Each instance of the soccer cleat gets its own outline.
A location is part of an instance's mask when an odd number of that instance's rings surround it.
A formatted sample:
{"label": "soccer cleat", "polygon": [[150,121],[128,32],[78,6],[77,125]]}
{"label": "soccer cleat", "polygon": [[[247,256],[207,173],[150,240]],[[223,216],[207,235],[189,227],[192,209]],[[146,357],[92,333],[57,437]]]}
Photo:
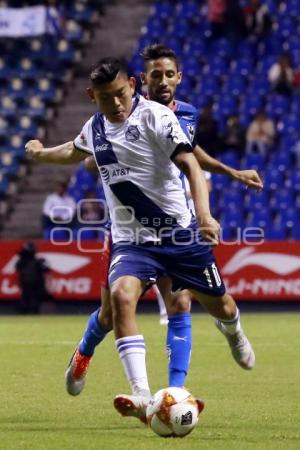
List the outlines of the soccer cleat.
{"label": "soccer cleat", "polygon": [[255,364],[255,354],[250,343],[244,333],[242,329],[241,329],[232,335],[227,332],[226,329],[220,320],[216,320],[215,323],[216,326],[226,338],[230,346],[233,357],[238,364],[244,369],[249,370],[253,368]]}
{"label": "soccer cleat", "polygon": [[114,406],[117,411],[123,416],[130,417],[135,417],[142,421],[143,423],[147,424],[146,413],[147,406],[149,402],[149,398],[144,396],[136,395],[129,395],[123,394],[125,395],[119,395],[115,397],[114,402]]}
{"label": "soccer cleat", "polygon": [[79,395],[82,391],[84,387],[87,373],[88,369],[92,356],[86,356],[80,353],[79,348],[76,349],[71,359],[68,367],[65,373],[65,381],[66,389],[69,394],[73,396]]}

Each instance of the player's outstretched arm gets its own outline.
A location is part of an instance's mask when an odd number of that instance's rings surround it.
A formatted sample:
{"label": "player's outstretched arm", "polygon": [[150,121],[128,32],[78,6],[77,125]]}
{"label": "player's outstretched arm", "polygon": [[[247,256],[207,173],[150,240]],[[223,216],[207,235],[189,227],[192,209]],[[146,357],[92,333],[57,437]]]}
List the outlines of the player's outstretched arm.
{"label": "player's outstretched arm", "polygon": [[41,162],[49,163],[66,164],[71,164],[79,162],[83,160],[89,156],[88,154],[75,148],[72,141],[68,142],[61,145],[49,148],[45,148],[42,143],[38,140],[30,140],[25,144],[26,154],[32,159]]}
{"label": "player's outstretched arm", "polygon": [[223,174],[228,176],[239,181],[249,187],[255,189],[259,191],[263,188],[263,183],[259,175],[256,170],[238,170],[231,167],[212,157],[205,152],[200,146],[196,145],[193,150],[196,158],[202,169],[210,172]]}
{"label": "player's outstretched arm", "polygon": [[218,244],[219,240],[220,225],[211,215],[209,203],[209,195],[206,181],[203,173],[192,152],[188,153],[184,151],[177,153],[173,160],[178,167],[186,176],[189,182],[193,201],[195,208],[196,216],[203,238],[214,245]]}

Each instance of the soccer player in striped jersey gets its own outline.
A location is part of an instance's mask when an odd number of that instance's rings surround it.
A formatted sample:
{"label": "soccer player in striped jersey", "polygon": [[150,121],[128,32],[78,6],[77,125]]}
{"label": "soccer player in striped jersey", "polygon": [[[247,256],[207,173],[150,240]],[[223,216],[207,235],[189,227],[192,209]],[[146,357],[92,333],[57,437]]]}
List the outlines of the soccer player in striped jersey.
{"label": "soccer player in striped jersey", "polygon": [[[219,327],[232,345],[241,345],[248,356],[243,365],[254,366],[254,354],[240,327],[237,310],[234,301],[228,294],[224,294],[224,287],[216,267],[210,248],[203,243],[196,242],[194,266],[189,265],[189,274],[184,267],[184,259],[191,249],[187,245],[185,255],[170,240],[173,230],[179,230],[180,242],[186,243],[187,234],[195,235],[197,231],[183,196],[184,192],[179,184],[179,174],[176,170],[173,161],[187,172],[190,181],[198,220],[205,224],[201,238],[217,243],[218,224],[210,217],[208,201],[200,171],[196,167],[189,142],[169,109],[141,99],[137,96],[132,103],[133,80],[127,78],[124,70],[113,59],[101,62],[92,74],[92,87],[89,92],[104,115],[97,113],[85,126],[82,133],[88,144],[86,148],[77,142],[78,149],[85,152],[92,148],[104,182],[109,208],[114,215],[112,231],[114,244],[114,252],[110,270],[110,280],[114,313],[114,325],[119,352],[135,396],[119,396],[120,400],[132,406],[127,411],[143,418],[145,403],[149,395],[144,360],[145,354],[143,338],[137,335],[134,314],[137,297],[144,283],[152,274],[158,277],[164,274],[170,275],[176,285],[194,288],[196,296],[219,321]],[[29,142],[28,152],[37,158],[48,162],[77,161],[85,157],[73,147],[69,147],[62,157],[61,148],[49,149],[34,148]],[[178,257],[171,261],[163,257],[165,251]],[[154,242],[167,244],[163,252]],[[168,230],[162,230],[171,234],[161,236],[162,227]],[[129,221],[124,228],[124,220]]]}

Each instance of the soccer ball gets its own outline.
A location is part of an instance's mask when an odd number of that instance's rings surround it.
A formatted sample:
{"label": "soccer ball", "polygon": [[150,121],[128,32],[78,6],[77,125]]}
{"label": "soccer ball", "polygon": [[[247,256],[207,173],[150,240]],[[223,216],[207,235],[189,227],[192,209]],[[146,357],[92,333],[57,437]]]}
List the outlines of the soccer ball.
{"label": "soccer ball", "polygon": [[198,422],[198,418],[202,408],[200,408],[195,398],[185,389],[176,387],[170,387],[160,390],[154,395],[148,405],[146,413],[148,423],[154,432],[160,436],[167,437],[182,437],[188,434],[194,429]]}

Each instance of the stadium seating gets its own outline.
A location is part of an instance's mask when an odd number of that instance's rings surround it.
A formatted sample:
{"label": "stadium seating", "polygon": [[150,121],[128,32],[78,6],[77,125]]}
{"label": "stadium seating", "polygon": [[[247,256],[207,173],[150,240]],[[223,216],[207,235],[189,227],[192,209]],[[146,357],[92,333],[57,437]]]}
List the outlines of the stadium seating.
{"label": "stadium seating", "polygon": [[[70,79],[70,74],[81,59],[82,49],[91,35],[91,24],[95,23],[96,11],[100,9],[105,0],[77,0],[71,3],[66,0],[62,0],[58,5],[63,24],[56,34],[47,34],[39,37],[7,38],[0,38],[0,90],[1,94],[0,107],[0,226],[8,209],[6,200],[10,199],[10,192],[16,192],[16,182],[26,167],[24,144],[29,138],[44,138],[46,124],[54,115],[54,111],[63,99],[63,86],[66,80]],[[20,0],[12,2],[14,7],[20,7],[41,4],[46,2]],[[11,6],[9,1],[1,1],[1,7]]]}
{"label": "stadium seating", "polygon": [[[265,191],[259,194],[243,189],[221,175],[212,176],[213,190],[211,197],[212,209],[224,225],[223,238],[234,238],[233,225],[248,226],[264,226],[267,239],[295,239],[300,210],[298,202],[300,183],[299,167],[300,163],[300,131],[299,127],[300,101],[299,91],[295,88],[295,92],[289,97],[277,94],[273,92],[268,79],[268,72],[272,64],[276,62],[283,51],[289,51],[296,69],[300,69],[300,2],[296,0],[287,0],[280,2],[272,0],[262,0],[268,7],[273,23],[272,30],[258,40],[251,37],[236,41],[227,38],[211,39],[205,2],[193,0],[172,2],[167,0],[157,1],[132,58],[132,66],[141,69],[142,63],[139,54],[144,45],[157,41],[162,41],[161,36],[168,34],[167,45],[173,48],[181,59],[185,82],[178,88],[178,99],[193,103],[200,110],[208,101],[212,101],[215,117],[221,131],[229,114],[238,113],[242,124],[247,127],[254,116],[260,109],[265,109],[267,113],[276,123],[278,134],[276,144],[266,156],[255,153],[248,155],[238,155],[231,151],[223,151],[218,155],[222,161],[235,167],[258,169],[264,177]],[[240,6],[246,6],[248,0],[240,0]],[[240,207],[238,211],[232,206],[236,203]],[[295,208],[295,215],[291,212]]]}
{"label": "stadium seating", "polygon": [[[222,161],[235,167],[258,169],[264,178],[265,188],[263,193],[253,193],[225,177],[214,175],[212,179],[214,189],[211,198],[213,211],[224,225],[225,234],[229,239],[234,237],[233,227],[262,224],[268,239],[296,239],[299,221],[300,207],[300,130],[299,126],[300,104],[299,87],[288,97],[273,92],[268,79],[268,70],[284,51],[289,51],[296,69],[300,69],[300,0],[261,0],[268,6],[273,24],[271,31],[259,39],[251,37],[238,40],[224,37],[213,40],[207,17],[206,1],[202,0],[156,0],[130,62],[131,71],[138,77],[143,65],[140,53],[144,46],[154,42],[162,42],[175,50],[182,62],[184,76],[182,84],[178,86],[178,98],[193,103],[200,111],[208,101],[212,102],[215,117],[222,132],[228,116],[233,113],[239,114],[241,122],[246,128],[257,112],[263,108],[275,122],[278,134],[277,141],[266,156],[257,153],[240,155],[230,150],[221,152],[218,156]],[[93,1],[75,1],[70,8],[65,8],[65,34],[55,41],[43,39],[26,39],[22,45],[9,39],[4,42],[0,39],[0,77],[2,97],[0,103],[0,151],[13,153],[12,171],[22,161],[22,147],[27,137],[35,134],[51,115],[51,109],[60,102],[62,93],[61,89],[67,72],[78,60],[78,54],[87,26],[93,19]],[[103,196],[103,190],[97,184],[97,179],[80,167],[74,174],[69,190],[76,200],[82,199],[86,190],[95,189],[99,197]],[[0,193],[6,193],[9,182],[10,172],[0,166]],[[245,6],[248,0],[240,0],[240,5]],[[238,205],[239,211],[233,208],[234,204]],[[290,212],[294,207],[295,215]]]}

